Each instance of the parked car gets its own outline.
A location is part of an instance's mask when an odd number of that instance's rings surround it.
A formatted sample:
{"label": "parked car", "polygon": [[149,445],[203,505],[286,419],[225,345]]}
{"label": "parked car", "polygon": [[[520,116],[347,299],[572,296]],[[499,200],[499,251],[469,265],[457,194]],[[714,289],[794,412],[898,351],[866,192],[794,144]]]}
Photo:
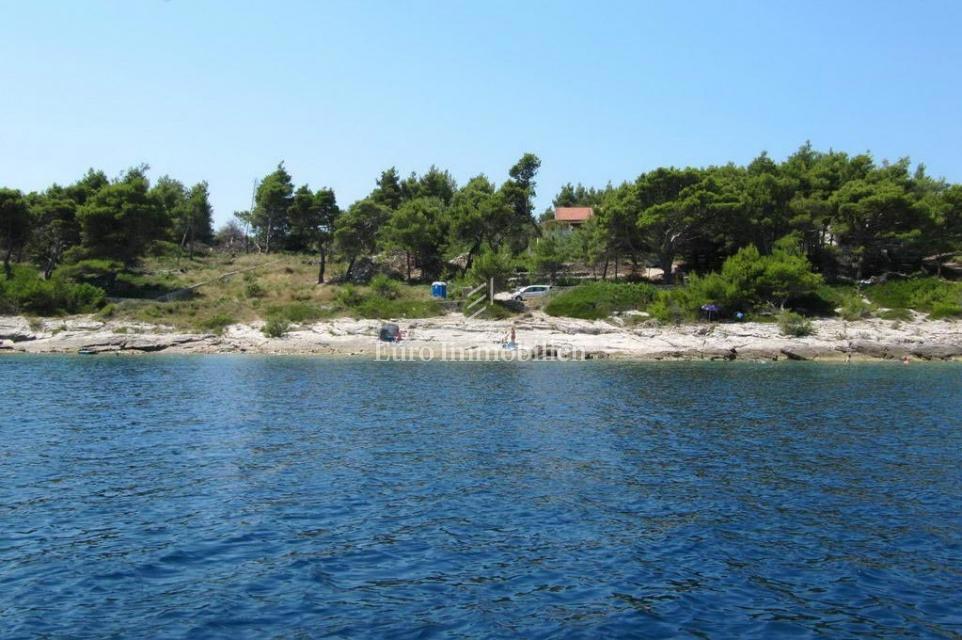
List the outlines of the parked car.
{"label": "parked car", "polygon": [[541,297],[547,295],[551,289],[551,285],[530,285],[521,288],[514,292],[513,297],[514,300],[522,301],[533,298]]}

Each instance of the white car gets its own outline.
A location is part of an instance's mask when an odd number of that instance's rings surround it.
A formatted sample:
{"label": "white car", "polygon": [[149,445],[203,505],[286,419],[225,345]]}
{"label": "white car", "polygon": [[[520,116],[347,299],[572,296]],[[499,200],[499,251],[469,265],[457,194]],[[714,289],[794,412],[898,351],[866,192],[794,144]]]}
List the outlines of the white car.
{"label": "white car", "polygon": [[519,289],[512,295],[515,300],[522,301],[533,298],[545,296],[551,291],[551,285],[530,285]]}

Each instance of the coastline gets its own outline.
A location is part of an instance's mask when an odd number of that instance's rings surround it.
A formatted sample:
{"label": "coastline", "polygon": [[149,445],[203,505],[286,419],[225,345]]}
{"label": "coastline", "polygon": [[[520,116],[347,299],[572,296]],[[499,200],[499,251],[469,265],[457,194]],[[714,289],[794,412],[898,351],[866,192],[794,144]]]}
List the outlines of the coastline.
{"label": "coastline", "polygon": [[[282,338],[267,338],[261,333],[262,322],[230,325],[222,334],[182,332],[162,325],[98,319],[88,316],[28,320],[20,316],[0,316],[0,353],[67,354],[83,350],[97,354],[201,354],[234,353],[363,357],[391,360],[564,360],[613,359],[650,361],[705,360],[737,360],[760,361],[799,360],[829,361],[910,359],[939,361],[962,360],[962,323],[922,319],[896,323],[876,319],[848,322],[837,319],[813,320],[814,334],[804,337],[785,337],[773,323],[702,323],[673,326],[627,323],[621,318],[593,321],[553,317],[536,312],[511,320],[467,320],[460,314],[416,320],[398,320],[404,339],[397,345],[377,341],[377,332],[383,321],[342,318],[296,325]],[[506,350],[501,342],[514,324],[517,334],[517,349]]]}

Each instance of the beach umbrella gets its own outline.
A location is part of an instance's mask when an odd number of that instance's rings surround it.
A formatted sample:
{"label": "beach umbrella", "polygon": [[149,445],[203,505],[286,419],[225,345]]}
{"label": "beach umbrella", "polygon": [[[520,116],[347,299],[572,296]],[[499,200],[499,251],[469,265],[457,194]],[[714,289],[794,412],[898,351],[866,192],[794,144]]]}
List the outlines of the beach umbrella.
{"label": "beach umbrella", "polygon": [[720,306],[714,303],[710,303],[701,306],[701,310],[706,312],[710,321],[712,318],[712,313],[717,314],[720,310]]}

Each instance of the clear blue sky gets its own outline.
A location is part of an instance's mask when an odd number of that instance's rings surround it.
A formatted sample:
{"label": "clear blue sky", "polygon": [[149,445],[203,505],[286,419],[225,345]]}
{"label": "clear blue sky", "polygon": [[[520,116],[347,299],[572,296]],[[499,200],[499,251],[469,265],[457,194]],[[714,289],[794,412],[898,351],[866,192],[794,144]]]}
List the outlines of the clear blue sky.
{"label": "clear blue sky", "polygon": [[962,2],[625,2],[307,1],[215,2],[211,0],[0,1],[0,81],[0,184],[30,190],[75,180],[91,165],[115,176],[127,166],[147,162],[154,177],[168,173],[187,182],[209,180],[218,223],[249,204],[252,181],[285,160],[297,183],[334,187],[342,207],[369,192],[379,171],[394,164],[403,175],[435,165],[449,169],[461,183],[481,171],[500,182],[523,151],[542,157],[537,208],[542,209],[565,181],[597,185],[624,180],[657,166],[747,162],[763,149],[780,160],[808,139],[818,148],[873,152],[877,159],[906,156],[925,163],[933,174],[962,182]]}

